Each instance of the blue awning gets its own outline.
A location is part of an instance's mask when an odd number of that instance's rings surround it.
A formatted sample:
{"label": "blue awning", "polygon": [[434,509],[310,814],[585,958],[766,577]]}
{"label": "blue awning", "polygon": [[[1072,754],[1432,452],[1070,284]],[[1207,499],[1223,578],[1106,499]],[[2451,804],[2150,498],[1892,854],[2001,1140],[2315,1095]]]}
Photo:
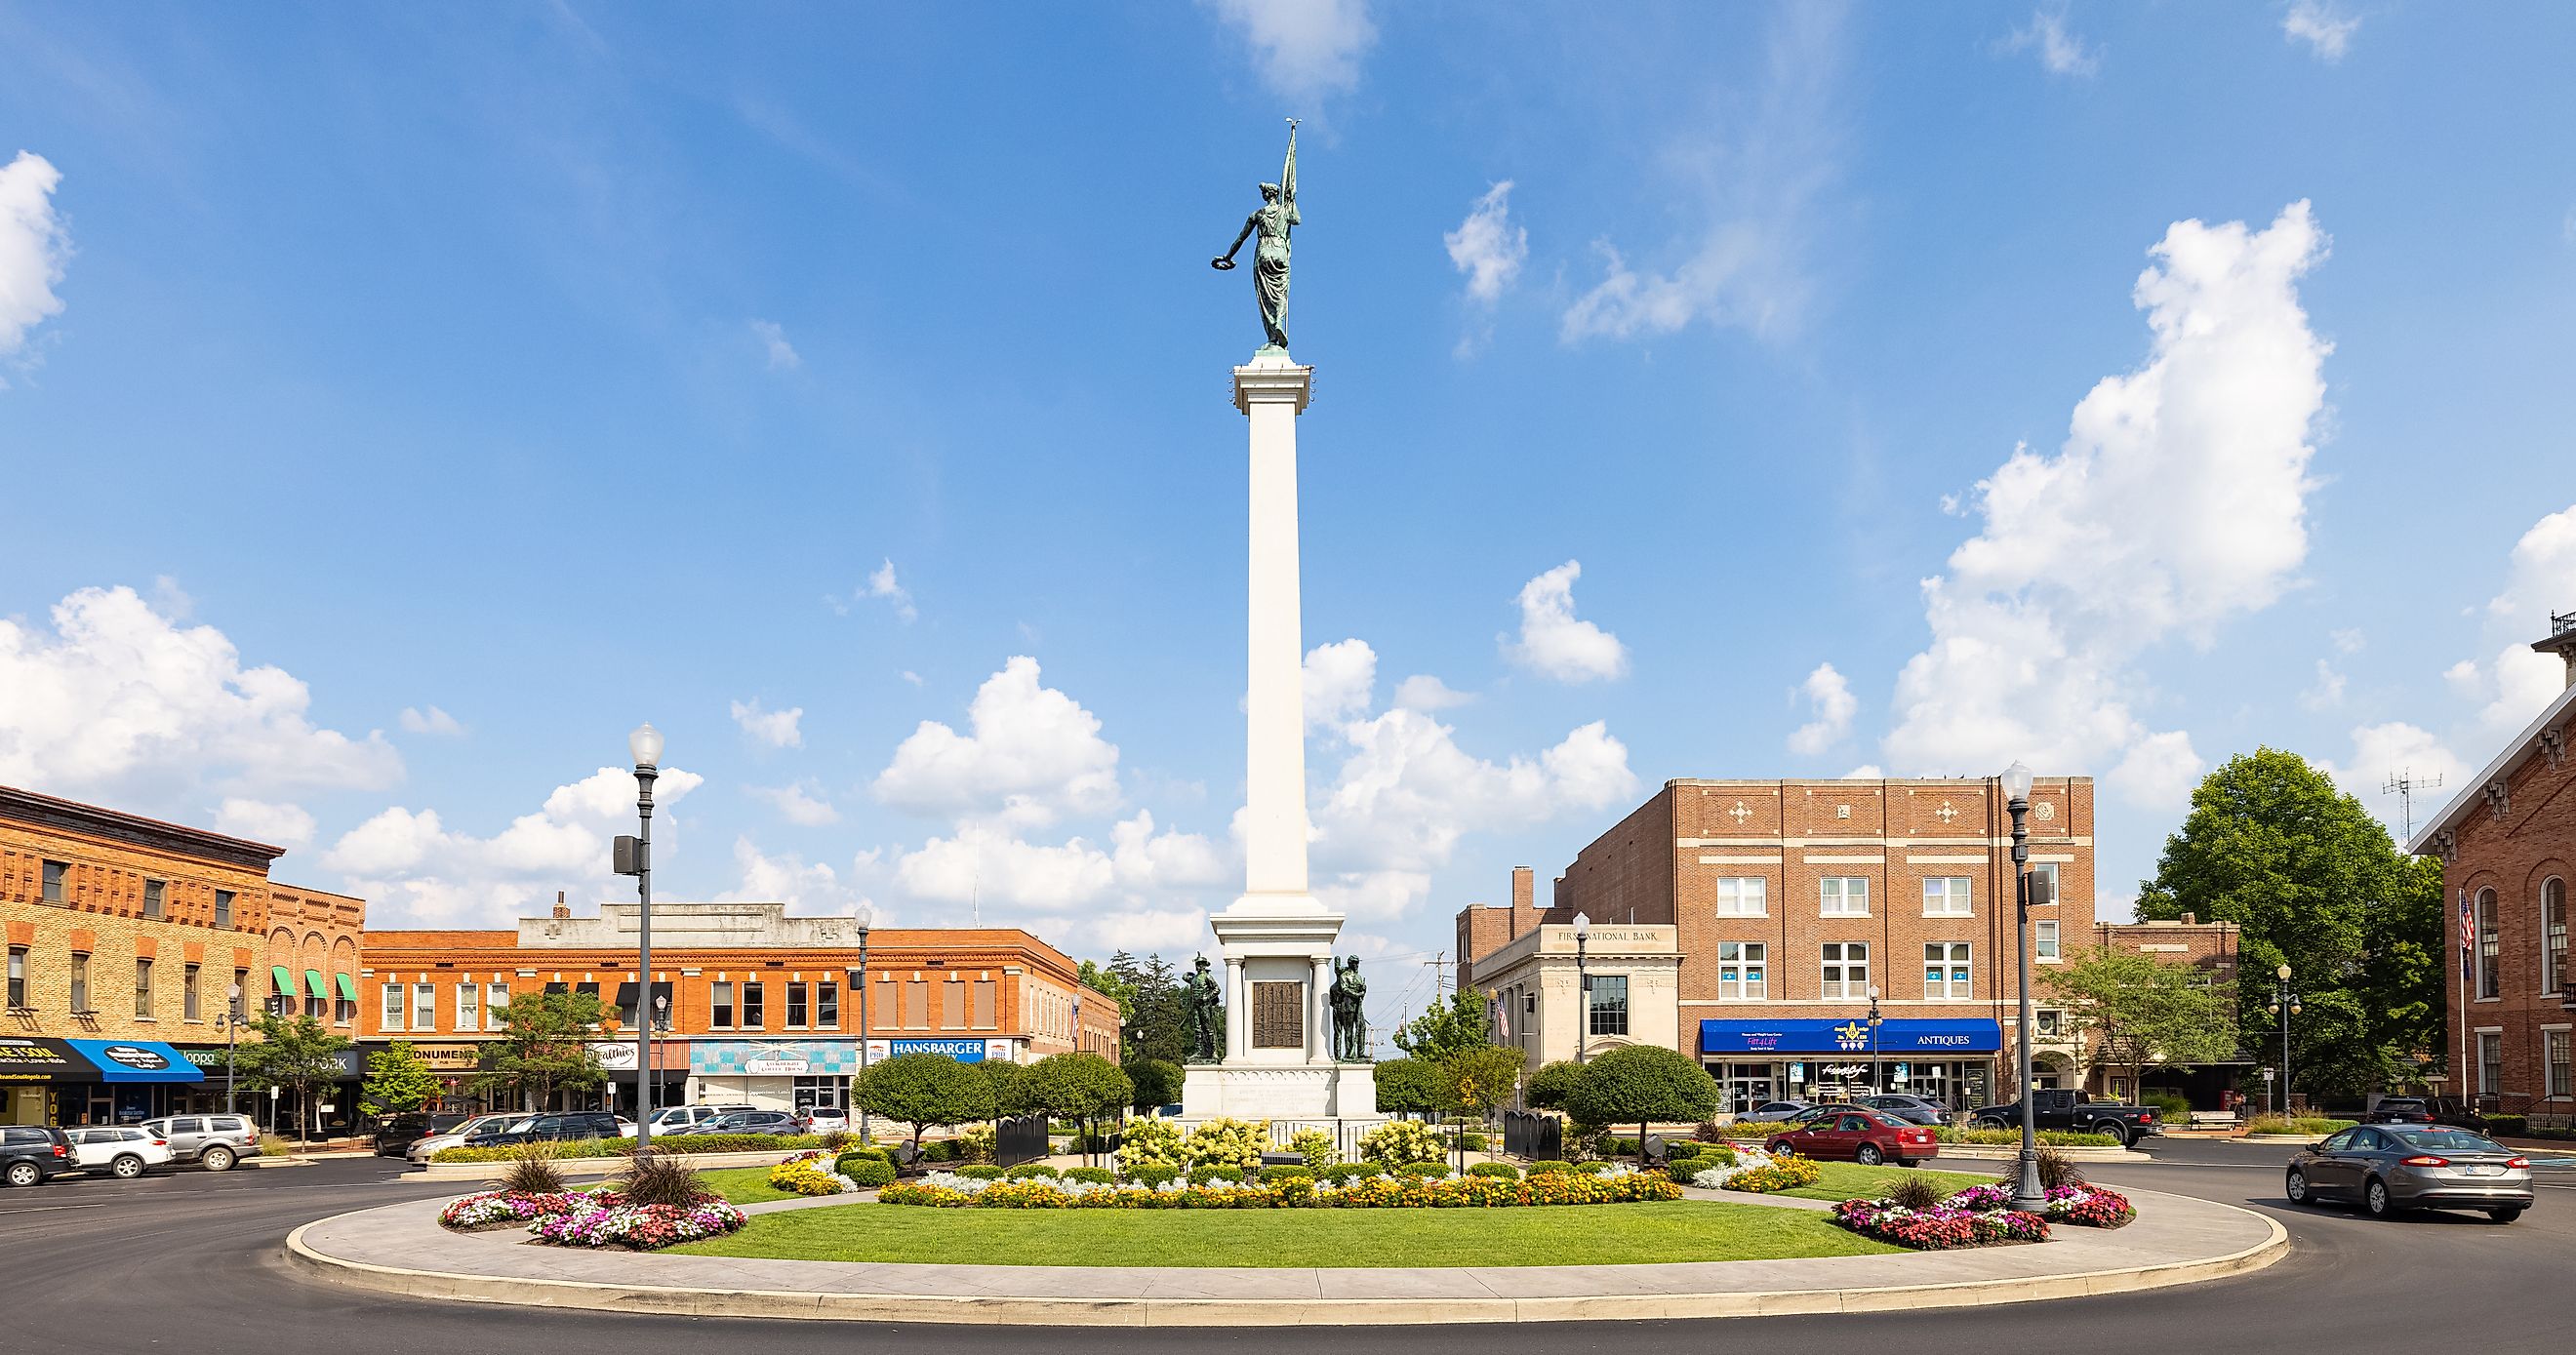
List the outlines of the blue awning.
{"label": "blue awning", "polygon": [[98,1069],[102,1083],[142,1083],[195,1084],[205,1080],[199,1066],[164,1042],[138,1040],[67,1039],[66,1043]]}
{"label": "blue awning", "polygon": [[[1873,1049],[1872,1033],[1866,1019],[1803,1018],[1760,1021],[1703,1020],[1700,1024],[1700,1051],[1704,1054],[1821,1054],[1866,1053]],[[1919,1056],[1992,1054],[2001,1051],[2000,1023],[1982,1019],[1887,1019],[1877,1028],[1875,1046],[1880,1055]]]}

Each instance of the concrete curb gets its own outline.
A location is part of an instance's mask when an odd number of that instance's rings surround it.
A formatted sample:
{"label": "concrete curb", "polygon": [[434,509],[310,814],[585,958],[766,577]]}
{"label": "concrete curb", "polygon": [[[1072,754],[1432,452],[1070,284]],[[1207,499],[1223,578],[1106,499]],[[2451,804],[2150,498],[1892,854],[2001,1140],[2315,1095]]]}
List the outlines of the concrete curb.
{"label": "concrete curb", "polygon": [[323,1281],[397,1296],[477,1303],[691,1316],[968,1325],[1171,1327],[1410,1325],[1724,1318],[1994,1305],[2131,1292],[2204,1282],[2264,1269],[2288,1253],[2288,1233],[2270,1216],[2213,1201],[2199,1202],[2260,1220],[2267,1231],[2263,1241],[2230,1253],[2182,1261],[2043,1276],[1931,1284],[1725,1292],[1471,1298],[1373,1298],[1061,1297],[739,1290],[477,1275],[386,1266],[329,1256],[307,1244],[306,1233],[330,1219],[301,1225],[287,1237],[289,1264]]}

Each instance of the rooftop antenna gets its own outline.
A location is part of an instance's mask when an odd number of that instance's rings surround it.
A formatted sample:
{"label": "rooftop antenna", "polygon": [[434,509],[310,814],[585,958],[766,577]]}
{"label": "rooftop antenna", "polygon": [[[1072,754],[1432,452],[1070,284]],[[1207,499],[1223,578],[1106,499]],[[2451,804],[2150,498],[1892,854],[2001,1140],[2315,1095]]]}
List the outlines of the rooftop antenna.
{"label": "rooftop antenna", "polygon": [[2443,784],[2443,777],[2437,773],[2424,778],[2416,778],[2411,775],[2411,769],[2401,769],[2387,777],[2383,785],[2383,794],[2395,794],[2400,797],[2403,828],[2402,841],[2412,840],[2411,800],[2415,792],[2440,788]]}

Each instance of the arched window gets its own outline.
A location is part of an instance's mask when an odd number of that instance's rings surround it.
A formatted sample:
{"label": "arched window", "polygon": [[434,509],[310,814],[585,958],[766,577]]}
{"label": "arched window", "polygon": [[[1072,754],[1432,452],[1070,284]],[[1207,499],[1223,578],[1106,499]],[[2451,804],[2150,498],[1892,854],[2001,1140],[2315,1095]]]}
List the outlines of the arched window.
{"label": "arched window", "polygon": [[2476,962],[2477,996],[2482,999],[2500,998],[2500,940],[2497,926],[2495,890],[2488,888],[2480,890],[2475,900]]}
{"label": "arched window", "polygon": [[2568,943],[2567,891],[2565,879],[2552,877],[2543,882],[2540,897],[2540,912],[2542,932],[2543,993],[2558,993],[2564,988]]}

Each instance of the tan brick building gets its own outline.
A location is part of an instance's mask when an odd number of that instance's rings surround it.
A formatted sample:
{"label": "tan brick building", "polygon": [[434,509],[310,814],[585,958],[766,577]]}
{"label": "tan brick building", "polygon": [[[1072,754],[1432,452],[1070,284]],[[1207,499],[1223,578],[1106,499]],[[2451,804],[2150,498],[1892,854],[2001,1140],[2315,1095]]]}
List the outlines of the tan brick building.
{"label": "tan brick building", "polygon": [[594,1049],[611,1071],[620,1110],[635,1104],[634,1034],[639,998],[660,1017],[652,1054],[656,1106],[724,1101],[787,1110],[844,1106],[864,1035],[870,1061],[917,1049],[1019,1063],[1079,1048],[1117,1059],[1121,1014],[1116,1001],[1080,983],[1076,962],[1025,931],[1009,928],[951,929],[873,928],[868,933],[866,1027],[855,988],[860,930],[854,917],[787,917],[785,903],[654,903],[654,977],[649,998],[636,972],[637,906],[613,903],[581,917],[559,903],[550,916],[523,918],[514,930],[368,932],[361,940],[361,1027],[370,1040],[408,1039],[455,1087],[448,1104],[460,1109],[474,1102],[467,1084],[512,995],[555,989],[596,993],[616,1014]]}
{"label": "tan brick building", "polygon": [[2562,1128],[2576,1120],[2576,980],[2569,949],[2569,890],[2576,881],[2576,744],[2576,615],[2553,617],[2553,635],[2533,645],[2567,660],[2570,685],[2418,832],[2408,849],[2443,859],[2448,922],[2445,1004],[2448,1026],[2446,1092],[2471,1095],[2491,1111],[2529,1115],[2535,1125]]}
{"label": "tan brick building", "polygon": [[[298,994],[319,974],[324,986],[354,980],[362,901],[271,883],[267,873],[282,848],[0,786],[0,923],[7,945],[7,1035],[39,1065],[14,1070],[0,1049],[0,1122],[107,1122],[220,1105],[227,1013],[247,1016],[272,1007],[283,973],[294,973]],[[354,1010],[337,1025],[354,1036]],[[201,1079],[199,1064],[218,1071]]]}
{"label": "tan brick building", "polygon": [[[1528,872],[1516,871],[1511,905],[1463,910],[1457,924],[1466,984],[1492,991],[1497,959],[1554,946],[1518,939],[1586,919],[1593,928],[1670,928],[1673,956],[1591,966],[1592,1000],[1579,1016],[1572,985],[1508,988],[1497,1007],[1517,1039],[1557,1045],[1548,1028],[1579,1020],[1588,1050],[1612,1042],[1670,1038],[1724,1086],[1723,1107],[1739,1112],[1765,1100],[1879,1085],[1960,1106],[2008,1094],[2017,1023],[2009,816],[1995,780],[1926,780],[1673,780],[1575,857],[1541,911]],[[2093,808],[2090,778],[2050,778],[2035,783],[2028,823],[2032,869],[2049,880],[2058,905],[2034,912],[2034,968],[2054,963],[2094,931]],[[2043,998],[2033,1062],[2039,1084],[2074,1086],[2082,1073],[2057,1012]],[[1676,1020],[1672,1035],[1635,1026],[1635,994],[1663,967],[1674,972]],[[1873,987],[1882,1024],[1868,1027]]]}

